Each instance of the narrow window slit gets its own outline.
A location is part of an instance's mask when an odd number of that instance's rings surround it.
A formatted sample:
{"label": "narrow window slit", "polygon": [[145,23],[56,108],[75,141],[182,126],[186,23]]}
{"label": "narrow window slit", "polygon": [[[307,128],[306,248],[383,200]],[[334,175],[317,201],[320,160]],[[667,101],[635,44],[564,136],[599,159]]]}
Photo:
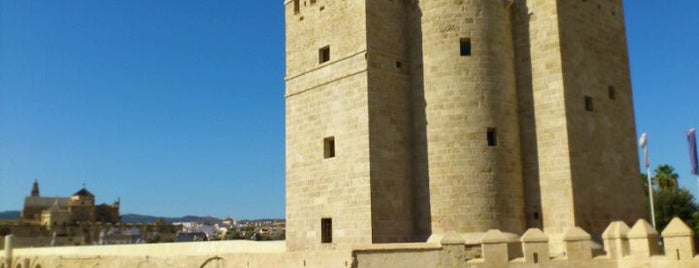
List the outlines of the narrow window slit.
{"label": "narrow window slit", "polygon": [[321,243],[332,243],[332,219],[330,218],[322,218],[321,221]]}
{"label": "narrow window slit", "polygon": [[324,48],[319,49],[319,64],[321,64],[330,61],[330,50],[329,46],[322,47]]}
{"label": "narrow window slit", "polygon": [[489,147],[497,146],[497,132],[495,128],[488,128],[487,131],[487,142]]}
{"label": "narrow window slit", "polygon": [[609,99],[614,100],[616,99],[616,95],[615,88],[614,86],[609,86],[608,91],[608,93]]}
{"label": "narrow window slit", "polygon": [[323,142],[324,144],[324,158],[331,158],[335,157],[335,141],[334,136],[332,137],[326,137]]}
{"label": "narrow window slit", "polygon": [[584,98],[585,108],[586,111],[594,111],[594,109],[593,98],[589,96],[585,96]]}
{"label": "narrow window slit", "polygon": [[461,38],[460,41],[460,55],[463,56],[470,56],[471,54],[471,42],[470,38]]}

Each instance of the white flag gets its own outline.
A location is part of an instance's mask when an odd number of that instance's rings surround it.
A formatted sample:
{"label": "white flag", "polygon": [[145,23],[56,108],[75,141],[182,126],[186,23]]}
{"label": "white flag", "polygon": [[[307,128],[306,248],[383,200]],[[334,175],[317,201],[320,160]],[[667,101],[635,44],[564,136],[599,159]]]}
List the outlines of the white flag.
{"label": "white flag", "polygon": [[645,133],[643,133],[639,139],[639,146],[643,149],[644,153],[644,165],[647,169],[649,166],[648,149],[647,138],[647,134]]}

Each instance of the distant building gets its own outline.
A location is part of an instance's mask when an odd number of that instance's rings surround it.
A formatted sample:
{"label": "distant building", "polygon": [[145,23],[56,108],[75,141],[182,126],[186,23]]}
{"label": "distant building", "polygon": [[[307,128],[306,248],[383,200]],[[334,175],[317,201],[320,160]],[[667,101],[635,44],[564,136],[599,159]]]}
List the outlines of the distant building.
{"label": "distant building", "polygon": [[24,205],[21,217],[22,221],[32,221],[39,222],[50,230],[55,226],[60,225],[73,224],[82,222],[95,223],[93,222],[116,223],[120,223],[119,208],[120,202],[117,201],[110,205],[106,204],[95,205],[95,196],[84,187],[69,197],[44,197],[40,196],[38,181],[35,180],[32,187],[31,194],[25,198]]}
{"label": "distant building", "polygon": [[61,208],[58,204],[58,200],[56,200],[53,205],[49,208],[42,211],[41,216],[41,221],[42,225],[47,227],[48,230],[52,230],[58,226],[62,226],[68,224],[72,222],[71,215],[69,210],[65,208]]}
{"label": "distant building", "polygon": [[221,224],[229,227],[237,225],[237,221],[236,220],[229,217],[228,217],[223,220],[222,220]]}

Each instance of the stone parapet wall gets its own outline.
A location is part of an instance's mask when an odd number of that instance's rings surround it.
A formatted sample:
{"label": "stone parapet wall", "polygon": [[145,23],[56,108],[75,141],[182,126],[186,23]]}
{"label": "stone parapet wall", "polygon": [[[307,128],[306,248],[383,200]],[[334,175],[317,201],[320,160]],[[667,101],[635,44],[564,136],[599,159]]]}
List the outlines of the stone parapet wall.
{"label": "stone parapet wall", "polygon": [[[549,238],[541,229],[531,228],[516,240],[498,230],[490,230],[481,237],[481,255],[475,259],[468,256],[463,236],[454,232],[447,232],[438,243],[371,244],[344,250],[287,251],[284,242],[227,241],[106,246],[63,247],[14,249],[9,245],[10,251],[0,251],[0,267],[79,267],[223,267],[227,268],[250,267],[387,267],[414,268],[437,267],[441,268],[456,267],[510,267],[514,268],[543,267],[599,267],[603,268],[652,267],[699,267],[699,256],[695,255],[693,230],[676,217],[660,235],[646,220],[639,220],[631,228],[622,222],[612,222],[603,234],[604,248],[597,248],[587,232],[578,227],[567,230],[563,237],[564,254],[560,256],[550,256]],[[522,250],[512,250],[512,244],[519,244]]]}

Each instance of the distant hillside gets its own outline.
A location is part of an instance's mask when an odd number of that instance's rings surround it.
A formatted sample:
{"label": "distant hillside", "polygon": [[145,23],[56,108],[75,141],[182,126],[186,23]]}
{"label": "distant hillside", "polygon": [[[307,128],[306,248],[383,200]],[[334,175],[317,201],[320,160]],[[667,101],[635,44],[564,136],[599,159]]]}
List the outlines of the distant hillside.
{"label": "distant hillside", "polygon": [[5,212],[0,212],[0,220],[19,220],[20,218],[20,211],[3,211]]}
{"label": "distant hillside", "polygon": [[219,222],[222,220],[217,218],[212,217],[208,217],[193,216],[189,215],[182,217],[176,217],[172,218],[166,217],[160,217],[147,215],[131,214],[122,214],[121,217],[121,223],[153,223],[160,219],[161,219],[167,223],[180,222],[197,222],[212,223]]}

